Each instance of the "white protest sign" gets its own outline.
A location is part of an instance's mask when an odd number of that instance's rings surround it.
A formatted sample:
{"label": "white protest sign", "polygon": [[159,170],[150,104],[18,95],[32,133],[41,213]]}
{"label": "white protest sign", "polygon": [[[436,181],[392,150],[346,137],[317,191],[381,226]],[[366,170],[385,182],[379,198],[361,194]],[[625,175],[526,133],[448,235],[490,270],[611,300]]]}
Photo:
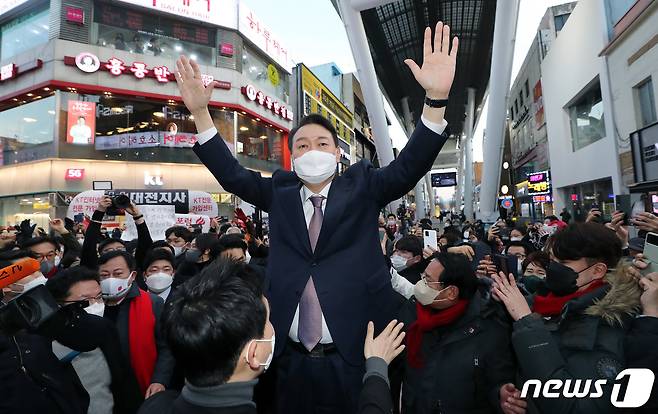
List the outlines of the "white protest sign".
{"label": "white protest sign", "polygon": [[[175,225],[176,221],[175,206],[171,205],[139,205],[140,213],[144,215],[145,222],[148,227],[151,237],[154,241],[165,239],[165,230]],[[137,230],[133,218],[127,214],[125,223],[127,228],[123,233],[121,239],[127,241],[137,239]]]}
{"label": "white protest sign", "polygon": [[98,206],[99,203],[104,194],[104,191],[92,190],[82,192],[75,196],[68,206],[67,215],[68,218],[73,219],[76,214],[82,213],[91,217]]}
{"label": "white protest sign", "polygon": [[194,225],[201,225],[202,233],[208,233],[210,228],[210,218],[204,215],[186,214],[176,214],[176,225],[181,226],[188,227]]}

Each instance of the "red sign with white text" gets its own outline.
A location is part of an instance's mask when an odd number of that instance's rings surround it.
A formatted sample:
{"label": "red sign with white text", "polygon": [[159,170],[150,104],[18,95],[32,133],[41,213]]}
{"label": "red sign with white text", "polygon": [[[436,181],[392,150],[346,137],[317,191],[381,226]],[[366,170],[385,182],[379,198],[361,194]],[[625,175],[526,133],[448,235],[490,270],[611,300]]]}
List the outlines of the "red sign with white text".
{"label": "red sign with white text", "polygon": [[70,181],[78,181],[83,180],[84,176],[84,169],[72,168],[70,168],[66,170],[65,176],[65,180]]}
{"label": "red sign with white text", "polygon": [[84,10],[80,8],[73,7],[67,6],[66,9],[66,20],[69,22],[75,23],[80,25],[84,25]]}
{"label": "red sign with white text", "polygon": [[241,92],[248,99],[255,102],[271,111],[276,115],[285,120],[292,121],[293,119],[293,111],[281,103],[264,94],[262,91],[258,90],[252,85],[248,85],[241,88]]}

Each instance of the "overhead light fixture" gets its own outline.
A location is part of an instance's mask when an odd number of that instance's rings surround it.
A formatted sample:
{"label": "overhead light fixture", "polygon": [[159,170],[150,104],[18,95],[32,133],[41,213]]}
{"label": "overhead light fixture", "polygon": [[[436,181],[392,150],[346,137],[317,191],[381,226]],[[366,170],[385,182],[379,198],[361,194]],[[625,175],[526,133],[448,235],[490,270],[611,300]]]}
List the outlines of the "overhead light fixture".
{"label": "overhead light fixture", "polygon": [[33,93],[28,93],[26,94],[29,98],[30,97],[34,96]]}
{"label": "overhead light fixture", "polygon": [[13,98],[13,101],[18,102],[19,101],[18,98]]}
{"label": "overhead light fixture", "polygon": [[37,119],[28,117],[24,117],[23,120],[28,123],[32,123],[37,122]]}
{"label": "overhead light fixture", "polygon": [[261,134],[260,139],[267,139],[267,136],[266,135],[262,135]]}
{"label": "overhead light fixture", "polygon": [[153,116],[157,117],[164,118],[164,113],[162,112],[153,112]]}
{"label": "overhead light fixture", "polygon": [[51,115],[55,115],[56,112],[53,110],[48,110],[48,113]]}
{"label": "overhead light fixture", "polygon": [[20,201],[24,202],[28,202],[30,200],[26,199],[23,199]]}
{"label": "overhead light fixture", "polygon": [[241,126],[239,129],[241,130],[239,131],[248,131],[249,129],[249,128],[245,126]]}
{"label": "overhead light fixture", "polygon": [[124,111],[124,108],[120,107],[112,107],[110,112],[121,113]]}
{"label": "overhead light fixture", "polygon": [[50,88],[46,87],[42,89],[45,91],[50,91]]}
{"label": "overhead light fixture", "polygon": [[35,201],[39,201],[42,199],[38,197],[35,197],[34,199]]}
{"label": "overhead light fixture", "polygon": [[256,121],[260,121],[260,118],[255,118]]}

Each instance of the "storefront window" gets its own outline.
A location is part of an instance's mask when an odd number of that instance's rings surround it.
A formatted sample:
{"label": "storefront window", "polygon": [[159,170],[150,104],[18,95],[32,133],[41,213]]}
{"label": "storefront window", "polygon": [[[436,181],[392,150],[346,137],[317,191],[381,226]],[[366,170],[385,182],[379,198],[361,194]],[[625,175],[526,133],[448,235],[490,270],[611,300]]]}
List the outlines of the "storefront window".
{"label": "storefront window", "polygon": [[28,219],[33,223],[42,228],[48,229],[50,212],[49,193],[42,193],[40,194],[26,195],[14,197],[5,197],[0,200],[0,225],[15,225],[20,224],[23,220]]}
{"label": "storefront window", "polygon": [[47,43],[49,34],[49,11],[47,7],[39,9],[10,21],[0,27],[0,36],[1,40],[0,47],[0,60],[6,60],[36,46]]}
{"label": "storefront window", "polygon": [[238,159],[242,165],[248,168],[266,171],[273,171],[283,166],[283,140],[282,133],[275,129],[267,126],[262,123],[242,114],[238,114],[238,136],[236,153]]}
{"label": "storefront window", "polygon": [[604,117],[603,105],[600,86],[599,82],[597,82],[589,88],[585,94],[581,97],[572,105],[568,107],[571,127],[572,141],[573,151],[576,151],[601,139],[606,136]]}
{"label": "storefront window", "polygon": [[281,70],[259,57],[256,53],[246,47],[243,48],[242,65],[243,74],[253,83],[256,88],[261,90],[267,95],[273,96],[289,105],[289,74]]}
{"label": "storefront window", "polygon": [[52,95],[17,107],[0,112],[0,165],[7,165],[47,158],[53,156],[55,148],[53,144],[55,128],[55,96]]}
{"label": "storefront window", "polygon": [[[200,163],[199,158],[190,150],[196,141],[196,128],[192,117],[184,106],[176,104],[172,101],[161,102],[108,95],[86,95],[71,93],[62,93],[59,136],[61,158],[78,158],[132,161],[172,162],[177,163]],[[93,104],[95,115],[94,137],[86,144],[76,143],[69,139],[71,128],[78,123],[78,116],[69,114],[69,109],[74,109],[79,102]],[[232,146],[234,131],[233,111],[225,110],[211,110],[216,127],[222,136]]]}
{"label": "storefront window", "polygon": [[97,28],[96,44],[102,46],[124,51],[139,55],[146,55],[172,59],[177,59],[182,53],[201,64],[214,66],[216,62],[214,50],[216,38],[216,30],[200,26],[190,25],[155,15],[146,14],[101,3],[97,3],[95,17]]}

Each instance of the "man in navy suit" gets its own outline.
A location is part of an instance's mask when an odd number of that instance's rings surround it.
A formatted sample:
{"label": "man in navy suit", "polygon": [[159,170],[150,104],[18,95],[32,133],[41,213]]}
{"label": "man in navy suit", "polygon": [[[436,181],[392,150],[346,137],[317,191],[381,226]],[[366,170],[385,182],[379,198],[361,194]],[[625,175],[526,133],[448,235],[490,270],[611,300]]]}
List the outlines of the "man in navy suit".
{"label": "man in navy suit", "polygon": [[426,28],[424,40],[424,60],[421,68],[409,58],[405,62],[427,94],[421,119],[405,148],[390,165],[376,170],[367,159],[356,163],[339,176],[335,172],[341,156],[336,132],[329,121],[317,115],[306,116],[289,134],[294,172],[278,170],[269,178],[241,167],[217,132],[207,107],[214,85],[203,86],[199,65],[183,56],[178,60],[176,77],[183,100],[193,116],[199,135],[193,150],[226,190],[270,214],[270,251],[267,275],[270,285],[268,295],[271,305],[271,319],[277,333],[276,348],[278,412],[283,413],[355,413],[364,369],[362,342],[368,321],[373,321],[380,330],[393,318],[393,298],[389,272],[381,250],[378,235],[378,215],[383,207],[407,193],[431,167],[447,137],[444,113],[454,76],[458,43],[456,38],[450,41],[450,28],[439,21],[433,40],[431,28]]}

